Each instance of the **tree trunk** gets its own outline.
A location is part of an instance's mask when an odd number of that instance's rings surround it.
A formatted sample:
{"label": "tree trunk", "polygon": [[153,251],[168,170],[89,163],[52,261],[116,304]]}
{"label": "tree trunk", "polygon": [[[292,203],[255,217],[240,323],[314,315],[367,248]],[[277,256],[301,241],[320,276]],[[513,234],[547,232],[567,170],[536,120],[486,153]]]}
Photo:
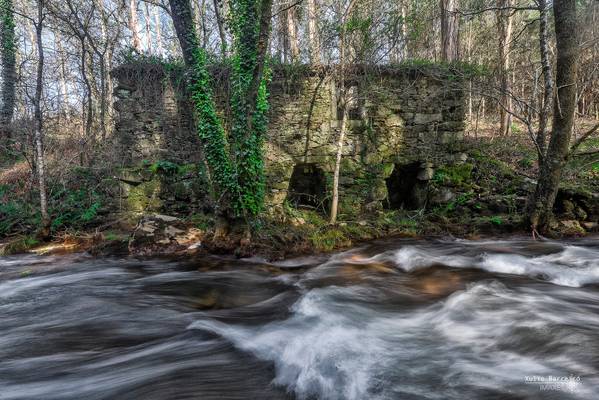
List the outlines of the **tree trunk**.
{"label": "tree trunk", "polygon": [[141,53],[142,50],[140,37],[139,34],[139,25],[137,5],[137,0],[129,0],[129,28],[132,34],[133,47],[136,51]]}
{"label": "tree trunk", "polygon": [[556,36],[556,51],[557,55],[556,70],[556,96],[554,100],[553,123],[550,140],[545,159],[539,171],[539,177],[530,214],[530,221],[533,232],[537,229],[542,232],[550,231],[553,220],[553,207],[558,190],[562,175],[563,169],[568,159],[576,105],[576,86],[579,50],[577,41],[576,0],[554,0],[553,5]]}
{"label": "tree trunk", "polygon": [[299,61],[299,44],[297,35],[296,18],[296,14],[295,7],[292,7],[286,11],[286,22],[287,34],[289,42],[290,56],[290,62],[293,63]]}
{"label": "tree trunk", "polygon": [[547,21],[548,8],[546,0],[539,0],[540,21],[539,30],[539,41],[542,69],[544,84],[543,101],[541,105],[539,116],[539,125],[536,137],[539,165],[541,165],[545,156],[546,148],[546,133],[553,96],[553,82],[551,60],[550,60],[548,40],[548,19]]}
{"label": "tree trunk", "polygon": [[151,27],[151,23],[150,12],[148,3],[144,3],[144,20],[145,32],[146,46],[146,50],[149,54],[153,54],[152,41]]}
{"label": "tree trunk", "polygon": [[459,60],[459,16],[457,12],[458,0],[440,0],[441,18],[441,40],[442,44],[441,49],[441,57],[444,62],[453,62]]}
{"label": "tree trunk", "polygon": [[194,52],[198,45],[197,37],[194,25],[194,21],[192,11],[189,0],[169,0],[172,16],[173,23],[181,48],[185,64],[189,67],[194,66]]}
{"label": "tree trunk", "polygon": [[80,37],[81,51],[81,74],[86,90],[85,102],[83,104],[83,114],[85,122],[84,129],[84,141],[91,140],[91,147],[94,148],[96,143],[95,136],[92,129],[93,119],[93,95],[92,86],[88,74],[86,66],[88,61],[87,56],[88,52],[85,37]]}
{"label": "tree trunk", "polygon": [[221,8],[224,7],[224,3],[221,7],[221,4],[222,2],[218,0],[214,0],[214,7],[216,19],[220,39],[221,47],[220,45],[222,59],[226,58],[228,54],[227,47],[227,42],[225,30],[224,23],[222,16],[223,13]]}
{"label": "tree trunk", "polygon": [[43,144],[43,118],[41,105],[43,85],[44,58],[43,39],[42,31],[43,27],[43,0],[37,0],[38,13],[38,17],[35,24],[38,58],[36,80],[36,90],[33,103],[34,107],[34,121],[35,125],[34,134],[34,138],[36,154],[36,165],[38,181],[38,187],[40,198],[40,210],[41,216],[40,237],[47,238],[50,234],[50,220],[47,203],[46,190],[45,162]]}
{"label": "tree trunk", "polygon": [[343,150],[344,143],[347,130],[348,118],[348,107],[344,85],[342,83],[341,96],[342,117],[340,131],[337,144],[337,149],[333,179],[332,197],[330,217],[330,224],[336,224],[338,214],[339,192],[339,188],[340,172]]}
{"label": "tree trunk", "polygon": [[512,32],[512,11],[508,8],[513,6],[513,0],[497,0],[497,17],[498,35],[499,41],[498,45],[499,53],[498,57],[499,59],[500,98],[499,112],[500,116],[500,135],[509,135],[511,131],[511,125],[512,117],[510,113],[512,109],[511,86],[509,73],[510,63],[510,58],[509,49]]}
{"label": "tree trunk", "polygon": [[402,0],[400,5],[401,21],[401,26],[400,30],[401,34],[400,57],[400,61],[404,61],[410,58],[408,47],[407,16],[407,0]]}
{"label": "tree trunk", "polygon": [[340,95],[340,104],[342,108],[342,118],[339,136],[337,144],[336,160],[334,169],[331,207],[330,218],[330,224],[336,224],[338,213],[339,189],[340,171],[344,144],[348,121],[348,110],[349,102],[347,96],[345,77],[346,55],[346,39],[345,24],[347,18],[351,13],[356,0],[351,0],[347,8],[341,18],[341,27],[339,43],[340,58],[339,59],[339,73]]}
{"label": "tree trunk", "polygon": [[10,125],[13,119],[16,95],[15,89],[17,76],[16,71],[16,53],[14,17],[12,0],[0,0],[0,39],[2,67],[2,106],[0,110],[0,138],[11,138],[11,132]]}
{"label": "tree trunk", "polygon": [[264,74],[272,14],[272,0],[263,0],[256,3],[239,1],[231,4],[232,22],[235,55],[231,71],[232,90],[230,102],[233,118],[229,135],[225,134],[221,119],[217,115],[212,97],[209,72],[206,67],[205,52],[199,47],[189,0],[169,0],[173,22],[183,52],[185,63],[190,69],[190,85],[194,104],[199,121],[198,130],[203,143],[217,201],[224,203],[220,215],[226,218],[255,216],[262,209],[264,194],[264,177],[262,151],[262,142],[266,122],[267,94],[265,85]]}
{"label": "tree trunk", "polygon": [[158,7],[154,7],[154,16],[156,28],[157,48],[158,55],[162,55],[164,51],[162,39],[162,24]]}
{"label": "tree trunk", "polygon": [[55,36],[55,44],[57,48],[59,60],[60,60],[59,71],[59,79],[60,83],[59,88],[59,117],[66,117],[68,114],[67,105],[68,107],[67,98],[68,100],[67,77],[66,58],[66,54],[64,49],[62,45],[62,37],[58,31]]}
{"label": "tree trunk", "polygon": [[310,62],[313,64],[320,64],[320,49],[318,33],[317,20],[317,9],[316,0],[308,0],[308,36],[309,44]]}

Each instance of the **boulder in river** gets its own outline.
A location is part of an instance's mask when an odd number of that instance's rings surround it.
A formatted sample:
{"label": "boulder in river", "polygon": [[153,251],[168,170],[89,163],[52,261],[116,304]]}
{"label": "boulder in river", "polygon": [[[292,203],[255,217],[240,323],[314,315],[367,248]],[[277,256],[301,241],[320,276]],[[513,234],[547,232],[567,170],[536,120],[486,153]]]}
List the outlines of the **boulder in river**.
{"label": "boulder in river", "polygon": [[178,218],[166,215],[155,214],[142,217],[131,235],[128,248],[131,253],[142,254],[153,254],[187,249],[191,246],[197,245],[203,238],[203,231],[195,228],[188,228],[185,222]]}

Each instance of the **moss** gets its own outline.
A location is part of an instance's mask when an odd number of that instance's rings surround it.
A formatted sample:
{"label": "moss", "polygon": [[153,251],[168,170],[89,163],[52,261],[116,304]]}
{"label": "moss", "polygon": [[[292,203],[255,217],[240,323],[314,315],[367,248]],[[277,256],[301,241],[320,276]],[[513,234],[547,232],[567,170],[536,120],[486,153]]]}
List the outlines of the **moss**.
{"label": "moss", "polygon": [[310,236],[310,241],[316,251],[331,251],[337,248],[351,246],[351,240],[348,238],[343,230],[337,227],[330,227],[328,228],[320,229],[314,232]]}
{"label": "moss", "polygon": [[129,211],[142,212],[149,210],[159,210],[162,206],[162,202],[159,197],[159,195],[161,188],[161,184],[158,179],[154,179],[147,182],[144,182],[136,186],[130,188],[127,197],[127,207]]}
{"label": "moss", "polygon": [[128,241],[129,237],[129,234],[118,232],[109,231],[104,233],[103,232],[103,236],[104,240],[109,241],[116,241],[121,242]]}
{"label": "moss", "polygon": [[363,201],[359,196],[352,194],[347,193],[340,198],[339,205],[339,212],[342,217],[346,219],[350,219],[353,217],[360,216],[361,212]]}
{"label": "moss", "polygon": [[470,183],[474,166],[469,163],[465,163],[461,164],[442,166],[437,169],[433,177],[433,182],[442,185],[450,185],[458,187],[463,186]]}
{"label": "moss", "polygon": [[211,229],[214,225],[214,220],[213,216],[201,213],[197,213],[191,215],[187,220],[197,228],[204,231]]}

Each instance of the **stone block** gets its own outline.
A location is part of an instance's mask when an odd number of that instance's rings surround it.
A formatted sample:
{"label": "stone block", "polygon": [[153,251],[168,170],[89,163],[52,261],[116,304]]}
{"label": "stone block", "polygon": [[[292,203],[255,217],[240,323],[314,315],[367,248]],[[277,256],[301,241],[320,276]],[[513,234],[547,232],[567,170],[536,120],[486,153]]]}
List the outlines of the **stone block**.
{"label": "stone block", "polygon": [[443,116],[441,112],[436,112],[438,113],[419,113],[415,114],[414,119],[414,124],[421,125],[425,124],[429,124],[433,122],[440,122],[443,120]]}

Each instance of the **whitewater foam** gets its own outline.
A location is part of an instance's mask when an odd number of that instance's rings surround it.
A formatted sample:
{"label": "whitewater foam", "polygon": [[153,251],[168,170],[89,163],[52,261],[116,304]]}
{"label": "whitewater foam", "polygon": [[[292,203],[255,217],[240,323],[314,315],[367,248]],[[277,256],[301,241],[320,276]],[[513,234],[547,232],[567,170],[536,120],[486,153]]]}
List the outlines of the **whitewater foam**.
{"label": "whitewater foam", "polygon": [[402,271],[407,272],[428,268],[436,265],[457,268],[476,268],[490,272],[523,276],[544,280],[561,286],[578,287],[594,283],[599,283],[599,251],[593,249],[574,246],[564,246],[560,251],[547,255],[529,255],[487,252],[482,249],[480,253],[467,256],[450,253],[444,253],[444,249],[424,248],[416,246],[405,246],[400,249],[390,253],[383,253],[368,260],[374,260],[391,262]]}

